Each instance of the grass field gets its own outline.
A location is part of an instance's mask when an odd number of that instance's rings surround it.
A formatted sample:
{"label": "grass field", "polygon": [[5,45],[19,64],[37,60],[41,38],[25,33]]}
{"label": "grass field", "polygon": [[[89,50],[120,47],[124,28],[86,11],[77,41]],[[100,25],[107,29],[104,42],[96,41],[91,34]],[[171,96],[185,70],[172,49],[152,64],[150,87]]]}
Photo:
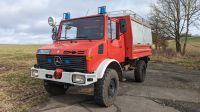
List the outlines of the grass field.
{"label": "grass field", "polygon": [[[33,106],[41,102],[48,100],[48,96],[43,87],[42,81],[34,79],[30,77],[30,68],[36,63],[35,54],[36,50],[41,46],[38,45],[0,45],[0,112],[5,111],[25,111],[29,109]],[[155,61],[166,62],[174,63],[186,66],[191,68],[200,69],[200,38],[192,38],[194,39],[189,39],[187,51],[187,55],[185,57],[175,56],[172,54],[171,56],[169,52],[165,54],[160,55],[155,55],[151,58]],[[172,49],[171,52],[174,52],[174,42],[172,41],[168,43],[170,44],[168,49]]]}
{"label": "grass field", "polygon": [[44,90],[42,85],[42,81],[36,80],[30,77],[30,69],[36,61],[35,60],[35,53],[36,49],[40,46],[31,45],[27,46],[23,45],[0,45],[0,112],[7,111],[25,111],[30,108],[34,105],[38,104],[39,102],[47,100],[47,95]]}
{"label": "grass field", "polygon": [[176,64],[185,66],[192,69],[199,69],[200,71],[200,37],[198,38],[190,38],[188,39],[188,43],[186,51],[186,55],[184,56],[177,56],[175,52],[175,44],[174,40],[172,40],[168,41],[168,47],[166,51],[159,52],[154,54],[155,55],[151,58],[155,61],[165,62],[174,63]]}

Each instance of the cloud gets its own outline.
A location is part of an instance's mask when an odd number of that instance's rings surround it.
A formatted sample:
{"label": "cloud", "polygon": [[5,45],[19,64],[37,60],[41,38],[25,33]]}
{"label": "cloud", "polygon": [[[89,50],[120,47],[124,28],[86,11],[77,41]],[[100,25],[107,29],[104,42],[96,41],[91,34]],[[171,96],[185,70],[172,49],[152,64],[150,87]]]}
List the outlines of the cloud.
{"label": "cloud", "polygon": [[85,16],[87,11],[89,11],[88,15],[98,14],[97,13],[97,7],[101,6],[106,5],[108,11],[121,10],[133,10],[137,13],[138,13],[144,17],[146,17],[150,10],[149,6],[157,0],[88,0],[86,1],[80,0],[34,0],[30,1],[26,0],[1,0],[0,5],[0,43],[7,44],[32,44],[44,43],[48,43],[52,42],[51,39],[51,29],[48,24],[47,20],[49,16],[55,16],[59,22],[62,17],[63,12],[71,12],[72,16],[72,17],[76,17]]}
{"label": "cloud", "polygon": [[4,38],[0,38],[1,45],[2,44],[42,44],[51,43],[51,38],[46,38],[51,36],[47,34],[30,35],[27,33],[15,33],[15,35],[12,35],[4,36]]}

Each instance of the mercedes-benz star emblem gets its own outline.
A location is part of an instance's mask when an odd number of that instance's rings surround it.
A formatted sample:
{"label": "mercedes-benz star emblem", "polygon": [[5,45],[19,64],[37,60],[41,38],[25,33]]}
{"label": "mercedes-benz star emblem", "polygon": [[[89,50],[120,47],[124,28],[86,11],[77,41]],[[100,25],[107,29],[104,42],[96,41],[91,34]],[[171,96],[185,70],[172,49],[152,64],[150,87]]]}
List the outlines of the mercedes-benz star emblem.
{"label": "mercedes-benz star emblem", "polygon": [[54,57],[54,64],[57,66],[61,66],[62,64],[62,60],[59,56],[55,56],[57,57]]}

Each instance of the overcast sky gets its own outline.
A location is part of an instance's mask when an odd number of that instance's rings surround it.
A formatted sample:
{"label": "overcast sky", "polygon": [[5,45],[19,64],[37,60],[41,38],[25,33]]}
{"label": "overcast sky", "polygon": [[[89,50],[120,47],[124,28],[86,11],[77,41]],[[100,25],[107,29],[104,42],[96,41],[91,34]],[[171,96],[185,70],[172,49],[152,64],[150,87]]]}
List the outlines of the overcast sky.
{"label": "overcast sky", "polygon": [[52,42],[51,37],[51,29],[48,24],[47,20],[49,16],[56,16],[58,23],[62,17],[64,11],[65,12],[71,12],[71,16],[74,17],[78,17],[86,15],[87,11],[89,10],[88,16],[89,15],[96,14],[97,12],[97,7],[105,5],[107,6],[107,11],[124,10],[129,9],[134,11],[144,17],[147,17],[149,12],[150,12],[150,8],[149,6],[157,0],[30,0],[1,0],[0,3],[0,44],[37,44],[50,43]]}

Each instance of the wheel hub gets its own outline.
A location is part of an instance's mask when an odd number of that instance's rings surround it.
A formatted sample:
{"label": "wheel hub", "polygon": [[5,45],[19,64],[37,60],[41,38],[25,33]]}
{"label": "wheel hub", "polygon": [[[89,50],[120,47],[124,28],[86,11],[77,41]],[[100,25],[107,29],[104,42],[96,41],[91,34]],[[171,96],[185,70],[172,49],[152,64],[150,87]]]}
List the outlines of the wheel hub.
{"label": "wheel hub", "polygon": [[108,90],[108,95],[112,97],[114,96],[116,91],[116,87],[115,80],[112,79],[110,82],[110,84]]}

